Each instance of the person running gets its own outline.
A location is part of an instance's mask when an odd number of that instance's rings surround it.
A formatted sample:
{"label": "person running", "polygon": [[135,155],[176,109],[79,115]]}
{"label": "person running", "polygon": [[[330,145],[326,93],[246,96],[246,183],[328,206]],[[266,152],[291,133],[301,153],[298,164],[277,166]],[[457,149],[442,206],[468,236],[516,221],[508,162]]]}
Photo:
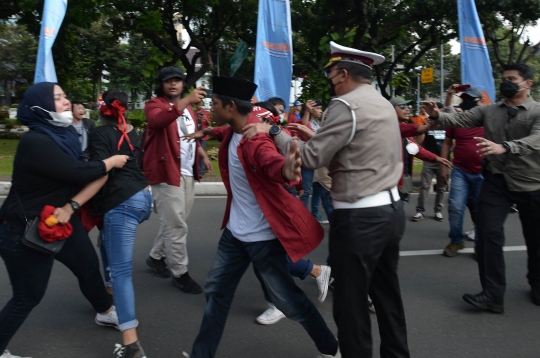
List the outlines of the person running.
{"label": "person running", "polygon": [[[126,164],[128,157],[124,155],[113,155],[94,162],[86,162],[77,134],[70,126],[72,122],[71,104],[61,87],[54,83],[42,82],[32,86],[25,92],[23,100],[18,108],[17,117],[22,123],[30,128],[29,132],[21,139],[14,160],[12,187],[0,210],[0,253],[9,274],[13,295],[0,312],[0,350],[6,358],[10,356],[6,349],[11,339],[26,319],[34,307],[38,305],[46,291],[54,262],[58,260],[71,270],[78,280],[81,291],[97,313],[95,319],[97,325],[118,327],[118,320],[115,308],[105,288],[99,267],[99,261],[88,235],[75,212],[95,194],[106,181],[106,173],[115,168],[121,168]],[[39,216],[46,204],[55,207],[53,216],[62,224],[70,223],[73,230],[58,254],[50,255],[32,250],[22,243],[27,222]],[[80,191],[81,185],[87,185]]]}
{"label": "person running", "polygon": [[131,160],[122,168],[116,170],[108,176],[107,182],[93,200],[92,214],[99,216],[103,215],[103,228],[101,232],[102,243],[106,250],[110,274],[113,287],[120,329],[122,333],[122,345],[117,345],[115,352],[118,358],[142,358],[146,356],[139,342],[136,329],[138,324],[135,314],[135,298],[132,280],[133,258],[133,249],[138,225],[150,217],[152,201],[149,184],[136,160],[140,151],[137,132],[131,125],[127,123],[124,115],[127,108],[128,96],[125,92],[114,91],[107,94],[99,110],[102,125],[93,131],[90,136],[90,161],[101,160],[117,153],[129,156]]}
{"label": "person running", "polygon": [[300,323],[308,333],[324,357],[338,356],[338,344],[335,337],[314,305],[296,284],[290,274],[287,259],[287,253],[293,261],[299,260],[315,248],[325,235],[322,228],[301,202],[288,193],[280,184],[298,181],[300,177],[300,162],[294,146],[285,156],[279,153],[271,139],[267,134],[248,141],[242,139],[242,129],[246,123],[260,123],[260,119],[251,113],[252,107],[250,100],[256,88],[255,83],[235,78],[214,77],[212,107],[215,123],[219,125],[230,124],[226,127],[210,129],[185,137],[189,139],[198,139],[205,135],[210,134],[220,141],[219,166],[228,193],[227,206],[223,223],[224,231],[219,242],[217,252],[208,274],[205,289],[207,303],[200,329],[191,352],[191,358],[207,358],[215,356],[237,286],[250,263],[256,268],[267,288],[272,301],[287,317]]}

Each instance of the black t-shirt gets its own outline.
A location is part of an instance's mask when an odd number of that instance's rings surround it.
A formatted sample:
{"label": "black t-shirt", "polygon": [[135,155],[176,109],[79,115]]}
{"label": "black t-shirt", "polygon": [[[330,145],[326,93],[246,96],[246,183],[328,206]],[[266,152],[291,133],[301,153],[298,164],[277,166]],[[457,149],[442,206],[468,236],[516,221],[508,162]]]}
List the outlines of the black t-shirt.
{"label": "black t-shirt", "polygon": [[436,130],[431,130],[426,133],[424,141],[422,145],[425,149],[439,156],[441,155],[441,151],[443,143],[445,139],[445,132],[446,132],[444,128],[440,128]]}
{"label": "black t-shirt", "polygon": [[115,125],[102,125],[91,132],[89,145],[90,161],[102,160],[114,155],[122,154],[130,157],[125,166],[120,169],[114,169],[109,172],[109,177],[105,185],[100,191],[92,200],[92,215],[102,215],[114,208],[144,188],[149,185],[147,180],[138,164],[136,160],[140,152],[140,146],[136,130],[131,130],[128,135],[134,148],[132,153],[126,140],[124,138],[119,151],[118,146],[122,133]]}
{"label": "black t-shirt", "polygon": [[[61,207],[70,201],[83,185],[102,177],[106,174],[105,164],[101,161],[90,162],[80,161],[63,151],[49,135],[30,130],[21,140],[18,146],[14,161],[12,181],[12,187],[9,194],[0,210],[0,219],[5,220],[19,232],[23,232],[26,224],[20,202],[16,194],[20,197],[24,211],[29,220],[34,218],[40,214],[46,204],[55,207]],[[77,216],[72,215],[72,221]]]}

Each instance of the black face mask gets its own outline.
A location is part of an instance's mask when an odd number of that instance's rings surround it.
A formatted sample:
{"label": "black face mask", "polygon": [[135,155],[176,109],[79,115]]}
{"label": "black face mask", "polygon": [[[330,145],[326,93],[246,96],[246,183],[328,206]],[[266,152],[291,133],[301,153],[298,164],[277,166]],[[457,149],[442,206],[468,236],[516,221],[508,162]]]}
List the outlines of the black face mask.
{"label": "black face mask", "polygon": [[502,95],[507,98],[511,98],[515,96],[520,90],[519,84],[514,83],[509,81],[503,81],[500,85],[499,89],[501,94]]}
{"label": "black face mask", "polygon": [[335,84],[332,81],[333,78],[327,78],[327,82],[329,86],[330,97],[332,97],[336,96],[335,88]]}
{"label": "black face mask", "polygon": [[464,111],[470,110],[478,105],[478,102],[474,100],[466,100],[459,104],[459,107]]}

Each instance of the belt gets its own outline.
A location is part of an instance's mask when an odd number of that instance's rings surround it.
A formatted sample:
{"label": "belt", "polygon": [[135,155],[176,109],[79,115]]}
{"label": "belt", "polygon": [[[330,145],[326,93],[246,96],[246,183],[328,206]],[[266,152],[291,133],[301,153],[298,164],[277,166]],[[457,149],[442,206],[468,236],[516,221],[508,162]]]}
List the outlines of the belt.
{"label": "belt", "polygon": [[367,196],[355,202],[346,202],[333,200],[334,209],[352,209],[363,208],[376,207],[380,206],[389,205],[400,200],[399,193],[397,187],[393,187],[392,189],[379,192],[379,193]]}

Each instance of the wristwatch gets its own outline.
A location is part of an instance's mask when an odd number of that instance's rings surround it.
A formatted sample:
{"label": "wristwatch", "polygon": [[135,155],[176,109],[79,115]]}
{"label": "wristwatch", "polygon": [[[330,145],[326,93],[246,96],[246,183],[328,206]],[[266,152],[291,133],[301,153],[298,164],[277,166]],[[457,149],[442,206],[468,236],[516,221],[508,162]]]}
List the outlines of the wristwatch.
{"label": "wristwatch", "polygon": [[507,143],[509,142],[503,141],[501,144],[506,150],[505,154],[507,154],[511,153],[511,148],[509,144]]}
{"label": "wristwatch", "polygon": [[75,212],[79,210],[80,209],[80,205],[76,201],[72,200],[69,202],[72,208]]}
{"label": "wristwatch", "polygon": [[282,130],[280,126],[276,125],[272,125],[269,132],[270,136],[273,137],[277,136],[281,131]]}

